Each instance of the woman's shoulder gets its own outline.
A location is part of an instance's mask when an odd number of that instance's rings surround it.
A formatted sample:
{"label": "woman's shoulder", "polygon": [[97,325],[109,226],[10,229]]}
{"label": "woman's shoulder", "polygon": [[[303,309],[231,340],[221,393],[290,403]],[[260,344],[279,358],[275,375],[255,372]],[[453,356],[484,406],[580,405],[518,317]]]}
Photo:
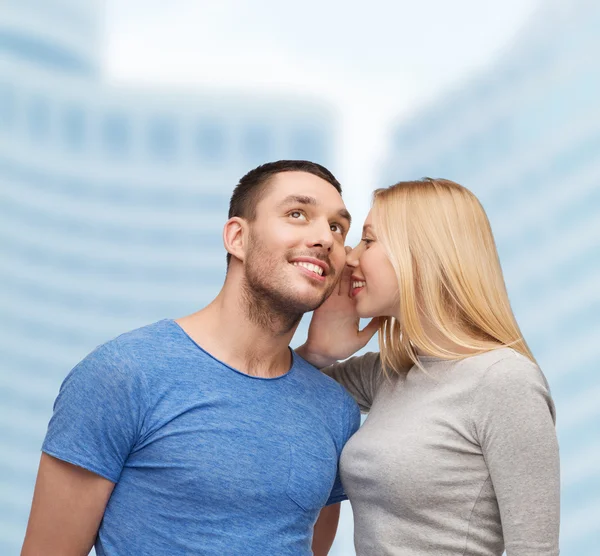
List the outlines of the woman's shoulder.
{"label": "woman's shoulder", "polygon": [[509,347],[503,347],[466,359],[465,364],[469,366],[473,365],[478,368],[481,374],[481,379],[490,382],[502,381],[504,383],[511,382],[518,383],[531,380],[539,380],[546,382],[545,378],[540,368],[534,361],[517,351]]}
{"label": "woman's shoulder", "polygon": [[467,359],[466,364],[475,366],[474,398],[487,405],[492,399],[507,399],[512,398],[525,400],[533,396],[540,396],[545,399],[547,403],[552,404],[549,384],[540,367],[531,359],[511,348],[501,348]]}
{"label": "woman's shoulder", "polygon": [[486,424],[503,423],[514,422],[519,423],[525,420],[545,419],[544,415],[549,415],[554,423],[556,419],[556,412],[549,385],[541,369],[533,360],[511,348],[501,348],[477,357],[483,365],[478,365],[474,387],[471,393],[471,414],[480,427],[485,428]]}

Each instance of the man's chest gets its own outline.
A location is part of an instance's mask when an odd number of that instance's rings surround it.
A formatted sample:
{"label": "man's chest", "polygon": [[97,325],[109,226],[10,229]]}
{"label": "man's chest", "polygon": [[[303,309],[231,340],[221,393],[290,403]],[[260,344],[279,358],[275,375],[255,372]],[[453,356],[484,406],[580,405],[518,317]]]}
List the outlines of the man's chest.
{"label": "man's chest", "polygon": [[321,507],[327,500],[337,472],[338,449],[330,423],[314,412],[300,411],[300,407],[290,403],[251,404],[234,397],[222,397],[204,402],[181,404],[149,429],[129,457],[125,466],[124,475],[142,481],[152,478],[174,493],[183,503],[222,504],[226,499],[233,508],[251,503],[254,507],[288,504],[292,501],[308,510]]}

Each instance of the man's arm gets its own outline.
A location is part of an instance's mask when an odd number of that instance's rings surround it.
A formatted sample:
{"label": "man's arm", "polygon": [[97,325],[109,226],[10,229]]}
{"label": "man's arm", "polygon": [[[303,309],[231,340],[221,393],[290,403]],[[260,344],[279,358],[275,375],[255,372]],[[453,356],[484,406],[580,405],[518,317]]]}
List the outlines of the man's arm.
{"label": "man's arm", "polygon": [[21,556],[87,556],[95,541],[105,508],[115,485],[110,481],[92,472],[42,453],[27,530],[22,550]]}
{"label": "man's arm", "polygon": [[314,556],[326,556],[329,552],[334,540],[337,530],[340,512],[340,503],[328,505],[322,509],[314,527],[314,531],[312,548]]}

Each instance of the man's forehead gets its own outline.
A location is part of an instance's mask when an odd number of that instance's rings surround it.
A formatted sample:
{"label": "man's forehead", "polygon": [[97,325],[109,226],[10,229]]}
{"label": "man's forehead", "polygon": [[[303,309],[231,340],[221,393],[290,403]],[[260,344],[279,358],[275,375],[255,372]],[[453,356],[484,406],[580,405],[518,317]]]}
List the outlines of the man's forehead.
{"label": "man's forehead", "polygon": [[291,201],[293,197],[310,199],[315,200],[307,204],[325,205],[335,205],[338,209],[346,208],[340,194],[332,184],[321,178],[306,172],[292,171],[290,172],[282,172],[272,177],[269,181],[263,199],[268,200],[270,205],[279,205],[286,201]]}
{"label": "man's forehead", "polygon": [[271,183],[277,184],[278,188],[309,187],[316,187],[324,185],[330,186],[336,193],[337,191],[334,186],[326,180],[309,172],[299,171],[288,171],[277,173],[270,178]]}

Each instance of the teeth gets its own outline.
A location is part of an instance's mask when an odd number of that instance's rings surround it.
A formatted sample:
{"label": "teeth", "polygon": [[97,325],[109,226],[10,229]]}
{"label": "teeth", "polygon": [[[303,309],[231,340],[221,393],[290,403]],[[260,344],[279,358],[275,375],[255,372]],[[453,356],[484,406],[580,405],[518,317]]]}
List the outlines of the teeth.
{"label": "teeth", "polygon": [[352,283],[352,287],[353,289],[356,288],[364,287],[366,284],[366,282],[364,281],[353,281]]}
{"label": "teeth", "polygon": [[305,262],[294,262],[293,264],[296,266],[301,266],[321,276],[323,275],[323,268],[317,265],[311,263]]}

